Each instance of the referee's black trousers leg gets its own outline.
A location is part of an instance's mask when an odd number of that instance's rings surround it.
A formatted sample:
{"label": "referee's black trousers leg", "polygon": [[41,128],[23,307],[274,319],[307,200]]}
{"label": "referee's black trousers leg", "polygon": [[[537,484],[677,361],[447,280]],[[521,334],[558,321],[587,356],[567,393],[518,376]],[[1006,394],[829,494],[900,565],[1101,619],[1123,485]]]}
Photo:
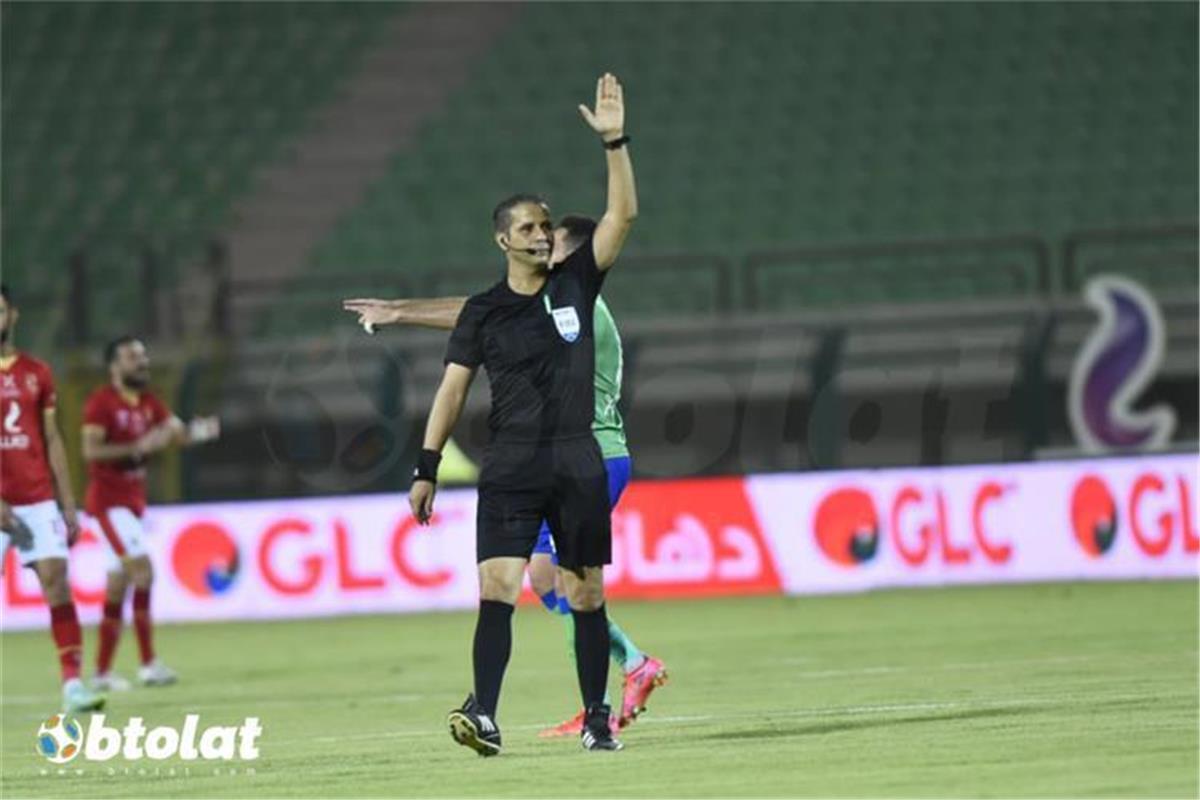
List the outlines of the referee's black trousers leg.
{"label": "referee's black trousers leg", "polygon": [[572,610],[575,626],[575,643],[577,672],[585,709],[604,702],[608,679],[610,640],[605,607],[602,603],[598,609],[591,611]]}
{"label": "referee's black trousers leg", "polygon": [[510,656],[512,643],[511,622],[514,606],[505,602],[481,599],[473,646],[474,685],[476,701],[491,718],[495,720],[499,696],[504,673]]}

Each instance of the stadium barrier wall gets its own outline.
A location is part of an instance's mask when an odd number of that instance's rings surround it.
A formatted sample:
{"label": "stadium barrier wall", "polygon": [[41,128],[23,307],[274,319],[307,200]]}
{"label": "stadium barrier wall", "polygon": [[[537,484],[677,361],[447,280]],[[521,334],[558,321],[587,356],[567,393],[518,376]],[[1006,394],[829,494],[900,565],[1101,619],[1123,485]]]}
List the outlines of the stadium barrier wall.
{"label": "stadium barrier wall", "polygon": [[[1195,578],[1200,574],[1200,537],[1197,532],[1197,456],[1190,455],[935,468],[893,469],[633,482],[614,515],[614,560],[605,580],[612,598],[701,597],[723,595],[832,593],[880,588],[1030,581]],[[415,525],[402,494],[153,507],[146,513],[147,539],[157,573],[153,613],[161,621],[293,618],[367,612],[397,613],[474,607],[477,595],[474,555],[474,490],[441,491],[431,527]],[[84,622],[98,620],[108,555],[94,523],[89,520],[82,540],[71,552],[71,578]],[[0,622],[4,630],[44,627],[48,615],[32,572],[19,569],[12,550],[6,556]]]}

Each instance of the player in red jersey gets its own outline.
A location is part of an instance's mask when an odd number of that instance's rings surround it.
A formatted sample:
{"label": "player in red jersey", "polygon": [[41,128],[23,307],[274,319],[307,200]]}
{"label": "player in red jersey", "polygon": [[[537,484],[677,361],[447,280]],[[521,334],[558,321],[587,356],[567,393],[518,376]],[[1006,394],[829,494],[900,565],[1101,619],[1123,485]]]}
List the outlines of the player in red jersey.
{"label": "player in red jersey", "polygon": [[149,361],[144,344],[133,336],[123,336],[106,345],[104,355],[110,374],[110,383],[95,390],[86,401],[82,433],[84,458],[88,461],[89,479],[85,501],[86,511],[98,520],[112,555],[106,583],[106,594],[93,688],[109,691],[129,689],[129,682],[111,671],[122,623],[122,608],[130,582],[133,586],[133,619],[140,652],[139,682],[148,686],[174,683],[178,675],[154,656],[150,601],[153,570],[144,542],[142,518],[146,505],[146,460],[172,444],[189,445],[214,440],[220,433],[216,417],[196,418],[186,425],[149,390]]}
{"label": "player in red jersey", "polygon": [[64,709],[71,712],[96,710],[104,706],[104,697],[89,690],[80,679],[82,636],[68,581],[68,549],[78,538],[80,530],[63,446],[56,422],[56,391],[49,365],[15,349],[14,334],[18,313],[7,287],[0,285],[0,527],[6,535],[0,557],[7,559],[8,543],[14,544],[21,564],[35,570],[50,610],[51,632],[59,654]]}

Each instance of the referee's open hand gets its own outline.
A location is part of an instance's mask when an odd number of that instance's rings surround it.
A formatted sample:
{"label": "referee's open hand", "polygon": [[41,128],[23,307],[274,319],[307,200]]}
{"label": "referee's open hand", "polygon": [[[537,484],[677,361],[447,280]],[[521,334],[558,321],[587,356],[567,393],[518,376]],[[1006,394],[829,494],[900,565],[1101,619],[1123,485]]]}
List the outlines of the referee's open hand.
{"label": "referee's open hand", "polygon": [[413,515],[420,525],[428,524],[433,512],[433,505],[436,492],[436,484],[428,480],[415,480],[411,487],[409,497],[410,505]]}
{"label": "referee's open hand", "polygon": [[623,91],[620,83],[612,73],[606,73],[598,79],[594,112],[581,103],[579,110],[585,121],[606,141],[619,137],[624,134],[625,109],[623,99]]}

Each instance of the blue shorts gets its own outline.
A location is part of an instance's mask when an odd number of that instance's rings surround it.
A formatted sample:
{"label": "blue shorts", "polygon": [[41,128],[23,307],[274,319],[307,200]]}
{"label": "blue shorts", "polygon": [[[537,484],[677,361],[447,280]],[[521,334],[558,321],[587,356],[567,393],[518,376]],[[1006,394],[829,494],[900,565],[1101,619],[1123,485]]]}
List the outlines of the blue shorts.
{"label": "blue shorts", "polygon": [[[631,473],[631,459],[628,455],[605,459],[608,483],[609,503],[610,510],[615,508],[629,481]],[[537,541],[533,550],[533,554],[541,553],[555,556],[555,552],[551,534],[548,523],[543,521]]]}

